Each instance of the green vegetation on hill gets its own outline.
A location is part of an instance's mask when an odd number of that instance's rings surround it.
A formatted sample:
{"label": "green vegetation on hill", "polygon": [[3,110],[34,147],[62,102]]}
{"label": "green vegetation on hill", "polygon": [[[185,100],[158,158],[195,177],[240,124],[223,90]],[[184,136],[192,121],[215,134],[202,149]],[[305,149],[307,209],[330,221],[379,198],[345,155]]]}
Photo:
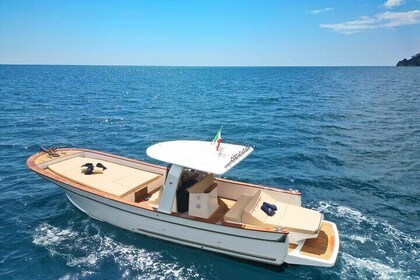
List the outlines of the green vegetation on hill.
{"label": "green vegetation on hill", "polygon": [[416,53],[418,54],[412,56],[412,58],[408,60],[406,59],[404,59],[398,62],[396,66],[420,66],[420,53]]}

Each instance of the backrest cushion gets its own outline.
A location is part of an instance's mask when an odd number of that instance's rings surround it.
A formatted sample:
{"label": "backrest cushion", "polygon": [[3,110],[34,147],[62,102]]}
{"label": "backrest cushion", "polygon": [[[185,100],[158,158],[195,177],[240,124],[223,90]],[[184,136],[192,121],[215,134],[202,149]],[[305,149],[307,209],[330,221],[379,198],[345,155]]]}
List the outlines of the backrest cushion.
{"label": "backrest cushion", "polygon": [[209,187],[214,183],[214,174],[212,173],[208,173],[204,178],[187,189],[188,192],[191,193],[202,193]]}
{"label": "backrest cushion", "polygon": [[227,213],[225,214],[224,219],[224,220],[228,222],[232,222],[241,223],[242,221],[242,214],[243,210],[248,204],[252,197],[245,194],[242,194],[240,197]]}

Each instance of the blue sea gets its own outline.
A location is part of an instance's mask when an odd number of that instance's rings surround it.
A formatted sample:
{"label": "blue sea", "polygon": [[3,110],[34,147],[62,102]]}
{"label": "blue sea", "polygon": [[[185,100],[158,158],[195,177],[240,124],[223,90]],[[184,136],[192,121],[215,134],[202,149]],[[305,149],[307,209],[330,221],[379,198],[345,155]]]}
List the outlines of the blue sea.
{"label": "blue sea", "polygon": [[[305,279],[420,279],[420,68],[387,67],[156,67],[68,66],[24,66],[0,65],[0,72],[0,279]],[[340,250],[335,267],[321,268],[285,264],[279,267],[271,267],[177,245],[129,232],[91,218],[72,206],[58,187],[42,179],[27,169],[26,158],[40,150],[40,146],[79,147],[99,150],[136,159],[159,163],[147,157],[145,148],[159,141],[182,139],[211,140],[222,125],[223,142],[248,144],[255,147],[254,153],[224,176],[236,180],[301,191],[303,206],[321,211],[327,219],[337,224],[340,234]]]}

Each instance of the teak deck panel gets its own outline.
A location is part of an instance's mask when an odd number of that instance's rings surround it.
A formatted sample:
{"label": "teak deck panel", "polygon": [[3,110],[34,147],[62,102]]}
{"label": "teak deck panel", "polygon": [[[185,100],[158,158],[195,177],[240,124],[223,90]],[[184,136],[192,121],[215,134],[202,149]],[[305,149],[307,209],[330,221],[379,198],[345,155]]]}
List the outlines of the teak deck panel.
{"label": "teak deck panel", "polygon": [[222,220],[224,216],[228,211],[229,210],[223,202],[221,202],[220,198],[218,198],[219,206],[207,220],[211,223],[218,224],[216,223],[221,223]]}
{"label": "teak deck panel", "polygon": [[295,244],[289,243],[288,247],[288,251],[289,253],[296,249],[298,246],[299,245]]}
{"label": "teak deck panel", "polygon": [[300,251],[300,254],[313,257],[318,258],[327,259],[325,260],[331,259],[334,249],[335,240],[334,231],[332,225],[324,222],[322,226],[319,234],[317,238],[313,239],[309,239],[305,241],[304,245]]}

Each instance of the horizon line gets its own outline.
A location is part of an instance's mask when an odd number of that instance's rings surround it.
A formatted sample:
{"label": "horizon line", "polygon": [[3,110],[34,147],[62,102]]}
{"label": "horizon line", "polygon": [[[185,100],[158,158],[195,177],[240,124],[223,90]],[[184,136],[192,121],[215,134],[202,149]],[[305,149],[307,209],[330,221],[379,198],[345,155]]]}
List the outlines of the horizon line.
{"label": "horizon line", "polygon": [[123,64],[63,64],[41,63],[0,63],[1,66],[5,65],[12,66],[94,66],[98,67],[102,66],[111,67],[204,67],[209,68],[213,67],[215,68],[219,67],[234,68],[250,68],[252,67],[257,68],[261,68],[292,67],[396,67],[396,65],[145,65]]}

